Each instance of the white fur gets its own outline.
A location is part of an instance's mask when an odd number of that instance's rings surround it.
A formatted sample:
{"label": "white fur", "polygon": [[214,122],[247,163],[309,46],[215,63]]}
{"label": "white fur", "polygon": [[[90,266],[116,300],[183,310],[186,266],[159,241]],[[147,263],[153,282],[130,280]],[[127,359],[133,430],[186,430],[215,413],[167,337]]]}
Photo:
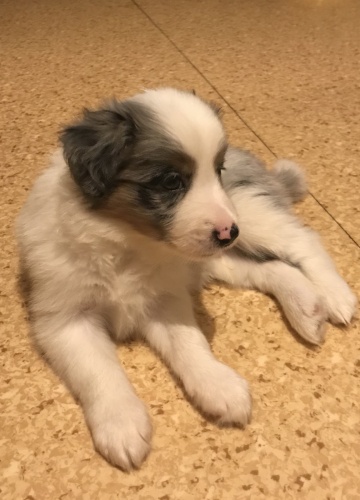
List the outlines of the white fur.
{"label": "white fur", "polygon": [[[150,450],[151,424],[145,407],[136,395],[118,361],[114,344],[108,335],[109,330],[119,341],[138,331],[159,354],[179,378],[196,406],[220,423],[247,425],[251,411],[251,400],[247,383],[235,372],[215,359],[194,318],[189,291],[210,277],[220,279],[237,286],[254,287],[277,297],[293,327],[307,340],[316,344],[322,340],[324,323],[327,318],[346,323],[352,318],[356,301],[346,284],[339,276],[315,234],[301,225],[291,214],[268,203],[267,198],[252,198],[251,193],[232,191],[229,198],[221,187],[210,161],[224,137],[221,125],[205,105],[193,97],[164,90],[145,94],[141,98],[154,108],[176,139],[197,159],[199,169],[191,189],[179,206],[176,217],[173,239],[178,241],[178,250],[142,235],[120,220],[107,219],[87,209],[74,185],[60,151],[55,156],[49,169],[37,180],[19,219],[18,234],[25,267],[30,271],[34,291],[31,300],[36,342],[53,367],[80,401],[97,450],[112,463],[127,470],[140,465]],[[229,252],[197,264],[190,260],[203,253],[203,240],[211,225],[220,226],[230,224],[237,219],[243,246],[264,245],[281,255],[285,250],[300,264],[302,271],[282,262],[252,263]],[[172,114],[167,111],[170,97]]]}
{"label": "white fur", "polygon": [[197,97],[190,93],[182,92],[169,88],[162,88],[160,89],[149,90],[142,94],[135,96],[133,99],[150,107],[156,114],[169,133],[184,146],[184,148],[192,157],[197,159],[200,168],[208,172],[209,168],[209,164],[212,160],[219,146],[225,140],[225,134],[221,122],[215,118],[212,110]]}

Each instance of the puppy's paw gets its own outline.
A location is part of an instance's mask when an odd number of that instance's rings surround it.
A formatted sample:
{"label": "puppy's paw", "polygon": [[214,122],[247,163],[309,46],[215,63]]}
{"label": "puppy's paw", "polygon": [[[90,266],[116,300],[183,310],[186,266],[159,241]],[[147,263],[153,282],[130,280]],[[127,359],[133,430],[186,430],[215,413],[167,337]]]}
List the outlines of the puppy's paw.
{"label": "puppy's paw", "polygon": [[327,311],[329,320],[335,324],[349,324],[354,316],[356,312],[358,300],[347,284],[340,276],[334,275],[332,279],[325,286],[321,287],[320,291],[323,297]]}
{"label": "puppy's paw", "polygon": [[134,395],[126,401],[114,401],[111,405],[99,403],[86,413],[86,417],[90,428],[95,448],[108,462],[126,471],[139,467],[145,459],[150,451],[151,445],[152,428],[150,419],[143,403]]}
{"label": "puppy's paw", "polygon": [[327,316],[325,307],[320,297],[314,297],[312,301],[307,300],[301,303],[301,310],[302,314],[296,318],[295,324],[296,326],[296,330],[302,338],[315,345],[319,345],[324,341],[326,328],[326,322]]}
{"label": "puppy's paw", "polygon": [[299,286],[294,284],[293,288],[288,294],[282,304],[286,315],[290,323],[299,335],[307,341],[313,344],[318,345],[322,343],[324,339],[326,326],[327,315],[327,311],[322,298],[316,292],[311,286]]}
{"label": "puppy's paw", "polygon": [[198,383],[194,380],[191,388],[188,391],[194,402],[205,414],[216,420],[219,425],[238,425],[245,426],[250,421],[251,413],[251,396],[249,390],[248,383],[234,371],[230,368],[218,362],[214,362],[213,366],[210,366],[205,379],[202,383]]}
{"label": "puppy's paw", "polygon": [[304,339],[311,343],[316,345],[320,345],[324,341],[326,329],[326,318],[327,320],[326,310],[322,301],[319,297],[306,309],[305,308],[304,314],[299,323],[297,331]]}

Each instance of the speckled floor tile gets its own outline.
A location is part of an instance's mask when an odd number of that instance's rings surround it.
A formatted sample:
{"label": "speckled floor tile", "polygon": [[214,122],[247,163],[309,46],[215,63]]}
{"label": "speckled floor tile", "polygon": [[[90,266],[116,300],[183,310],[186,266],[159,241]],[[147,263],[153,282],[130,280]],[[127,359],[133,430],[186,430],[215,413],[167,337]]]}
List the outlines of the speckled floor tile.
{"label": "speckled floor tile", "polygon": [[[218,357],[236,369],[250,381],[254,400],[253,422],[246,430],[219,429],[207,422],[191,407],[162,363],[144,346],[137,343],[119,347],[119,355],[140,396],[146,401],[154,423],[153,451],[141,470],[131,474],[125,474],[111,467],[95,453],[80,410],[62,384],[32,349],[28,336],[28,325],[16,285],[17,259],[13,235],[13,221],[34,178],[46,163],[46,159],[56,143],[56,132],[82,105],[94,103],[108,95],[125,96],[143,88],[164,84],[196,89],[205,97],[219,101],[219,96],[192,66],[132,2],[111,0],[87,1],[7,0],[0,4],[1,97],[0,132],[1,143],[0,252],[1,287],[0,301],[0,499],[6,500],[90,499],[191,500],[285,499],[354,500],[359,498],[360,436],[359,388],[360,360],[359,322],[345,330],[329,327],[327,341],[321,349],[309,349],[291,337],[273,300],[254,292],[236,291],[214,286],[202,295],[203,307],[198,307],[199,319]],[[324,210],[310,197],[298,209],[305,221],[319,231],[343,274],[359,295],[360,289],[359,249]],[[271,162],[272,156],[259,140],[223,102],[224,119],[232,141],[246,146]],[[181,28],[196,46],[198,34],[186,29],[194,21],[187,14],[187,6],[179,0],[173,13]],[[286,129],[274,136],[272,146],[277,153],[289,152],[293,131]],[[321,133],[308,114],[310,133],[313,126],[320,154],[328,155]],[[324,187],[322,178],[310,175],[311,187],[314,192]],[[353,196],[344,198],[344,210],[356,210]],[[288,108],[285,120],[298,120],[297,108]],[[329,184],[341,184],[335,171],[329,168]],[[264,126],[261,112],[253,110],[257,127]],[[254,101],[263,99],[263,92],[254,86]],[[298,152],[299,138],[290,152]],[[227,76],[224,72],[222,83],[225,89]],[[212,30],[215,37],[217,25],[214,21]],[[336,115],[340,129],[344,122]],[[194,17],[199,6],[194,2]]]}
{"label": "speckled floor tile", "polygon": [[165,0],[138,0],[139,5],[214,86],[277,155],[293,156],[302,161],[308,172],[313,192],[322,204],[360,244],[360,168],[359,164],[360,98],[360,2],[356,0],[230,0],[178,0],[174,15],[174,4]]}

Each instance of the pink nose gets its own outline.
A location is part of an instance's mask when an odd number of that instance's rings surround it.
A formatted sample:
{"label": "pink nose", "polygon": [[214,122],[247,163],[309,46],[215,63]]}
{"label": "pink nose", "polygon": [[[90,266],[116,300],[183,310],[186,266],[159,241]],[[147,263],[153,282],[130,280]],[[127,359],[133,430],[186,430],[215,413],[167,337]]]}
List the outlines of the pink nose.
{"label": "pink nose", "polygon": [[230,227],[226,227],[218,231],[217,232],[217,238],[220,240],[231,239],[230,232],[231,234],[231,229]]}
{"label": "pink nose", "polygon": [[215,239],[220,246],[226,246],[233,242],[238,236],[239,234],[239,230],[237,225],[233,223],[231,226],[227,226],[219,228],[214,230],[214,235]]}

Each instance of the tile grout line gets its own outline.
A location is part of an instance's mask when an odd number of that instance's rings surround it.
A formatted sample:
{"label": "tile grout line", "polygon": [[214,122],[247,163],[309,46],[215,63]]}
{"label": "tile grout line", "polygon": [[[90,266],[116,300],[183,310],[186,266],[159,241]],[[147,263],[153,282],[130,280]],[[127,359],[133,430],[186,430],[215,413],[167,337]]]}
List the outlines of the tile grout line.
{"label": "tile grout line", "polygon": [[[138,3],[137,0],[131,0],[135,6],[150,22],[170,43],[192,67],[205,81],[219,97],[231,110],[248,129],[275,158],[277,158],[277,156],[271,148],[252,128],[212,83],[204,74],[178,46]],[[310,190],[309,194],[314,200],[329,216],[341,229],[358,248],[360,248],[359,244],[325,207]]]}

